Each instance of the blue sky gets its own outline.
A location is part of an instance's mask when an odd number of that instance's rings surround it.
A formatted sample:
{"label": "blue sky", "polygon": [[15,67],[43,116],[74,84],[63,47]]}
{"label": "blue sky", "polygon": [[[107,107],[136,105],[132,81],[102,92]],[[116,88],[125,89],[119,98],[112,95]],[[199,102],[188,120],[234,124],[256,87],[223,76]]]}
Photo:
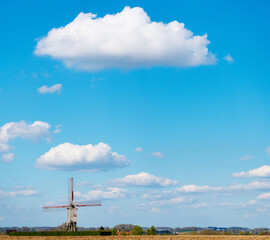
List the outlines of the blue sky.
{"label": "blue sky", "polygon": [[[269,121],[270,117],[269,73],[269,5],[268,1],[206,1],[75,1],[48,1],[44,2],[28,1],[11,1],[2,4],[0,18],[2,23],[0,45],[0,169],[0,226],[53,226],[62,224],[66,217],[66,211],[44,213],[41,208],[46,204],[63,204],[67,199],[67,178],[73,176],[75,181],[75,198],[79,200],[102,200],[103,207],[79,209],[78,226],[113,226],[120,223],[138,224],[144,226],[239,226],[256,227],[269,225],[270,175]],[[97,18],[82,13],[90,13],[97,14]]]}

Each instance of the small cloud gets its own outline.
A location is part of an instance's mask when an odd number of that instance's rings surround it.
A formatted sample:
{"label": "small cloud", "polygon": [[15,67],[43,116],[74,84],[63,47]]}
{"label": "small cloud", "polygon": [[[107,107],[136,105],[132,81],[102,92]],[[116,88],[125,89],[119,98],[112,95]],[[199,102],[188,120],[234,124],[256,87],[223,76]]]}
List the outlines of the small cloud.
{"label": "small cloud", "polygon": [[43,86],[37,89],[38,92],[42,94],[50,93],[54,93],[56,92],[60,93],[62,88],[62,84],[56,84],[54,85],[50,87],[49,87],[46,85]]}
{"label": "small cloud", "polygon": [[110,180],[108,183],[115,186],[131,186],[150,187],[166,187],[173,186],[178,184],[178,182],[179,181],[166,178],[155,176],[151,174],[144,172],[139,173],[134,175],[128,175],[122,178],[118,178],[113,180]]}
{"label": "small cloud", "polygon": [[161,209],[160,208],[152,207],[151,210],[152,213],[160,213],[161,211]]}
{"label": "small cloud", "polygon": [[243,171],[239,173],[233,173],[233,177],[270,177],[270,167],[269,165],[265,165],[256,169],[251,169],[253,170],[247,171],[248,172]]}
{"label": "small cloud", "polygon": [[230,63],[233,63],[234,61],[234,60],[230,54],[228,54],[224,57],[224,61],[225,60]]}
{"label": "small cloud", "polygon": [[104,188],[92,190],[85,194],[81,193],[82,192],[77,191],[74,193],[76,198],[83,200],[90,201],[88,200],[92,200],[111,199],[118,199],[125,198],[127,197],[126,192],[127,194],[127,190],[120,188],[104,187]]}
{"label": "small cloud", "polygon": [[153,152],[151,155],[158,158],[162,158],[165,156],[160,152]]}
{"label": "small cloud", "polygon": [[61,129],[62,125],[60,124],[58,125],[56,125],[55,130],[52,132],[56,134],[61,132]]}
{"label": "small cloud", "polygon": [[4,218],[0,216],[0,221],[3,221],[4,219]]}
{"label": "small cloud", "polygon": [[138,152],[142,152],[143,151],[142,147],[138,147],[133,151]]}
{"label": "small cloud", "polygon": [[22,189],[13,191],[4,191],[0,189],[0,199],[5,198],[16,197],[23,196],[21,197],[37,196],[40,194],[39,192],[33,189],[25,188],[26,189]]}
{"label": "small cloud", "polygon": [[240,158],[242,160],[248,160],[255,159],[255,157],[250,155],[245,155]]}
{"label": "small cloud", "polygon": [[2,161],[5,162],[10,162],[14,159],[14,155],[16,154],[13,153],[6,153],[2,155]]}
{"label": "small cloud", "polygon": [[198,203],[191,206],[194,208],[205,208],[210,206],[206,203],[204,202],[203,202],[202,203]]}
{"label": "small cloud", "polygon": [[262,200],[270,200],[270,192],[268,192],[266,193],[260,194],[257,198],[257,199]]}
{"label": "small cloud", "polygon": [[255,205],[257,203],[256,200],[250,200],[249,202],[240,204],[240,206],[245,208],[246,207]]}

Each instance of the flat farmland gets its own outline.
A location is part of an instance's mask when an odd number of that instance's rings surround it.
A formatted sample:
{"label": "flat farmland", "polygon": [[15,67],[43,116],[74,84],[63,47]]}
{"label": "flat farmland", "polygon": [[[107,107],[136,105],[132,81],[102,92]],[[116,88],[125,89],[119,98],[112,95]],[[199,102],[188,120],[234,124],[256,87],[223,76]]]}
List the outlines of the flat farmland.
{"label": "flat farmland", "polygon": [[166,240],[228,240],[259,240],[270,239],[270,236],[258,236],[254,235],[248,236],[220,236],[214,235],[216,236],[204,235],[197,236],[189,235],[184,235],[180,236],[0,236],[0,240],[13,240],[17,239],[22,240],[28,240],[32,239],[43,240],[94,240],[159,240],[157,239]]}

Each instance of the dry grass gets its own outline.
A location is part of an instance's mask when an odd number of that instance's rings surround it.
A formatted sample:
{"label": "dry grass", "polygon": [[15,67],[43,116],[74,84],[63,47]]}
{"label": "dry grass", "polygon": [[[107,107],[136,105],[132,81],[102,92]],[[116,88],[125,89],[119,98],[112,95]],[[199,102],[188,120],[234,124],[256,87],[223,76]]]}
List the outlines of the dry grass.
{"label": "dry grass", "polygon": [[208,236],[202,235],[198,236],[187,235],[183,236],[78,236],[62,236],[58,237],[46,236],[42,237],[40,236],[34,236],[28,237],[30,236],[0,236],[0,240],[16,240],[14,239],[23,240],[35,240],[33,239],[42,240],[160,240],[158,239],[165,240],[228,240],[264,240],[268,239],[270,240],[270,236],[236,236]]}

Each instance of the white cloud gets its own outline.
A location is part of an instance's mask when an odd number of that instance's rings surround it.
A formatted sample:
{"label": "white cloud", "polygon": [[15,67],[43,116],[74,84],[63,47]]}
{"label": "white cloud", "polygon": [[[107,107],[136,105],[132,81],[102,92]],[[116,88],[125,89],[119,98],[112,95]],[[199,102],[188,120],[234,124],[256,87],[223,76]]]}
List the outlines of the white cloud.
{"label": "white cloud", "polygon": [[46,85],[43,86],[37,89],[38,92],[42,94],[50,93],[54,93],[56,92],[60,93],[62,88],[62,84],[54,84],[56,85],[51,85],[53,86],[49,87]]}
{"label": "white cloud", "polygon": [[179,188],[173,189],[175,190],[163,191],[154,191],[152,190],[147,193],[144,193],[142,196],[143,199],[152,200],[164,199],[178,196],[180,194],[208,194],[213,193],[226,194],[238,191],[247,192],[253,191],[257,191],[270,190],[270,181],[265,181],[263,182],[259,181],[255,181],[247,184],[234,184],[227,186],[212,186],[204,185],[206,186],[190,185],[185,185]]}
{"label": "white cloud", "polygon": [[270,200],[270,192],[266,192],[268,193],[263,193],[258,196],[257,199],[264,200]]}
{"label": "white cloud", "polygon": [[28,189],[24,189],[13,191],[4,191],[0,189],[0,199],[3,198],[13,197],[26,196],[35,196],[39,195],[39,192],[35,190],[27,188]]}
{"label": "white cloud", "polygon": [[255,190],[263,190],[270,189],[270,181],[260,182],[262,181],[253,181],[255,182],[251,182],[247,184],[239,184],[231,185],[226,188],[229,190],[244,190],[248,191]]}
{"label": "white cloud", "polygon": [[243,171],[239,173],[233,173],[233,176],[236,177],[270,177],[270,166],[266,165],[263,166],[256,169],[251,169],[253,170],[247,171],[248,172]]}
{"label": "white cloud", "polygon": [[206,186],[208,185],[204,186],[190,185],[185,185],[175,190],[178,192],[189,193],[201,193],[215,191],[220,191],[224,189],[224,187],[218,187]]}
{"label": "white cloud", "polygon": [[111,180],[107,183],[117,186],[133,186],[152,187],[167,187],[176,185],[178,182],[177,180],[173,180],[166,178],[156,176],[145,172],[143,172],[133,175],[128,175],[122,178],[118,178],[113,180]]}
{"label": "white cloud", "polygon": [[120,188],[107,187],[107,188],[100,189],[96,189],[88,192],[89,193],[83,194],[78,191],[74,193],[76,198],[83,200],[94,200],[111,199],[115,199],[126,198],[126,194],[127,190]]}
{"label": "white cloud", "polygon": [[197,209],[201,208],[205,208],[210,206],[206,203],[204,202],[200,203],[198,203],[191,206],[194,208],[199,208]]}
{"label": "white cloud", "polygon": [[5,162],[10,162],[14,159],[14,155],[16,154],[13,153],[6,153],[2,155],[2,161]]}
{"label": "white cloud", "polygon": [[255,159],[255,157],[250,155],[245,155],[240,158],[242,160],[248,160]]}
{"label": "white cloud", "polygon": [[135,152],[142,152],[143,151],[142,147],[137,147],[135,150]]}
{"label": "white cloud", "polygon": [[151,155],[158,158],[163,158],[164,157],[162,153],[160,152],[153,152]]}
{"label": "white cloud", "polygon": [[70,23],[63,27],[58,28],[54,28],[44,37],[39,40],[34,53],[39,56],[50,56],[55,59],[62,60],[67,67],[92,71],[110,68],[124,68],[162,66],[171,66],[175,67],[192,66],[215,64],[216,60],[214,55],[210,53],[207,47],[210,42],[207,38],[207,33],[201,36],[195,35],[189,30],[185,28],[184,24],[174,21],[167,24],[162,22],[153,22],[147,14],[142,8],[138,7],[132,8],[126,6],[122,12],[112,15],[108,14],[102,18],[96,18],[96,15],[91,13],[81,13]]}
{"label": "white cloud", "polygon": [[161,209],[160,208],[152,207],[151,210],[152,213],[160,213],[161,211]]}
{"label": "white cloud", "polygon": [[55,130],[52,132],[56,134],[61,132],[61,128],[62,126],[63,125],[60,124],[56,125]]}
{"label": "white cloud", "polygon": [[130,163],[125,156],[111,151],[111,147],[107,144],[101,142],[96,145],[89,144],[87,145],[77,145],[69,143],[64,143],[52,148],[47,152],[38,158],[36,162],[36,167],[51,170],[74,170],[96,172],[100,171],[104,171],[116,168],[120,168],[128,166]]}
{"label": "white cloud", "polygon": [[46,122],[38,121],[36,121],[32,124],[28,124],[24,121],[20,121],[22,122],[10,122],[3,125],[0,129],[0,153],[4,153],[9,151],[11,147],[9,144],[9,141],[19,138],[24,139],[29,139],[35,141],[36,141],[41,138],[46,138],[47,140],[50,135],[50,131],[49,133],[50,126],[51,125]]}
{"label": "white cloud", "polygon": [[249,202],[240,204],[240,206],[245,208],[246,207],[255,205],[257,203],[256,200],[250,200]]}
{"label": "white cloud", "polygon": [[190,201],[190,199],[187,199],[183,197],[178,197],[174,198],[162,200],[159,200],[150,202],[150,205],[153,206],[157,206],[172,205],[177,205]]}
{"label": "white cloud", "polygon": [[224,57],[224,61],[225,60],[230,63],[233,63],[234,61],[234,60],[230,54],[228,54]]}
{"label": "white cloud", "polygon": [[4,218],[0,216],[0,221],[3,221],[4,219]]}

